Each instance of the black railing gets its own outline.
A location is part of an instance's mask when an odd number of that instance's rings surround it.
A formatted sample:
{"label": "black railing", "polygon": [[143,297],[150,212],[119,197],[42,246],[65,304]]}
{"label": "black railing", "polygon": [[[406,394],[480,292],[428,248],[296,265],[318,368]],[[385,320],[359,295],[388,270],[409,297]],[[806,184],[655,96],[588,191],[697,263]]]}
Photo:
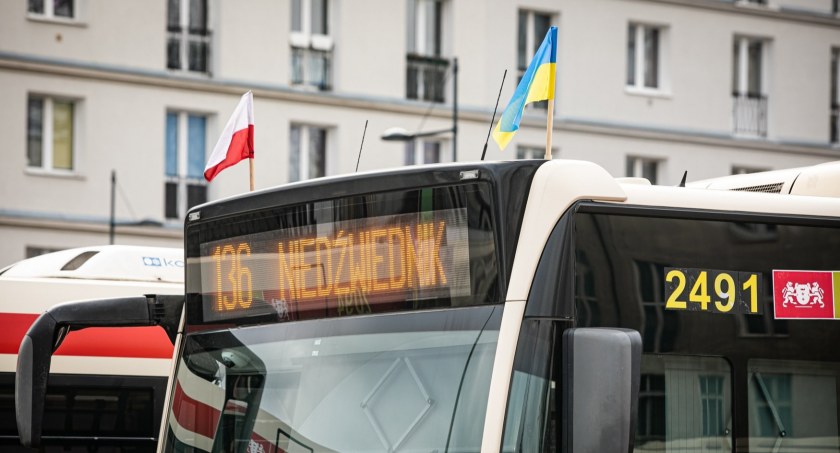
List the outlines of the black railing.
{"label": "black railing", "polygon": [[292,85],[302,85],[315,87],[321,91],[327,91],[331,90],[331,64],[332,56],[330,51],[324,51],[308,48],[292,47]]}
{"label": "black railing", "polygon": [[766,137],[767,133],[767,106],[768,100],[765,95],[755,94],[739,94],[735,93],[733,96],[733,119],[734,133],[762,137]]}
{"label": "black railing", "polygon": [[448,59],[410,54],[407,57],[407,69],[406,98],[413,99],[437,102],[445,102],[444,94],[446,75],[450,63]]}
{"label": "black railing", "polygon": [[838,121],[840,121],[840,105],[837,103],[831,103],[830,124],[830,143],[835,144],[840,143],[840,131],[838,127]]}

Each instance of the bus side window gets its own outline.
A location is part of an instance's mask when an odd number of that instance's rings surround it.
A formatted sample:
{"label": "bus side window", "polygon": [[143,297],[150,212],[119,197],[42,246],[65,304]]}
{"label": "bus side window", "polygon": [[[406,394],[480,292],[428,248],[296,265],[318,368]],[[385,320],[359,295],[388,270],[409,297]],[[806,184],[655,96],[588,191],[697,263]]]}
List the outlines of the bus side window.
{"label": "bus side window", "polygon": [[502,442],[502,452],[559,452],[560,438],[560,399],[562,391],[560,379],[562,331],[571,326],[568,321],[537,319],[526,319],[522,324],[511,381],[508,405]]}
{"label": "bus side window", "polygon": [[750,359],[748,363],[748,384],[749,442],[750,450],[768,449],[791,451],[803,448],[817,448],[836,449],[838,445],[838,378],[840,374],[840,364],[834,363],[782,360]]}
{"label": "bus side window", "polygon": [[679,355],[644,354],[642,360],[638,415],[635,445],[635,451],[715,451],[724,453],[732,451],[732,403],[731,388],[732,370],[728,361],[722,358]]}

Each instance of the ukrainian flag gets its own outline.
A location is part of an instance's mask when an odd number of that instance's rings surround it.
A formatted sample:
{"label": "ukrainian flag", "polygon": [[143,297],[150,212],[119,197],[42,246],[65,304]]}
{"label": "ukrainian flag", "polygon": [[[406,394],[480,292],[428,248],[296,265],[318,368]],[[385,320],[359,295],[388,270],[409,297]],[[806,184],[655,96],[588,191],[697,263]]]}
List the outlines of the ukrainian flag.
{"label": "ukrainian flag", "polygon": [[506,147],[519,127],[523,111],[526,104],[537,101],[554,99],[556,66],[557,28],[552,26],[528,67],[493,132],[493,137],[502,151]]}

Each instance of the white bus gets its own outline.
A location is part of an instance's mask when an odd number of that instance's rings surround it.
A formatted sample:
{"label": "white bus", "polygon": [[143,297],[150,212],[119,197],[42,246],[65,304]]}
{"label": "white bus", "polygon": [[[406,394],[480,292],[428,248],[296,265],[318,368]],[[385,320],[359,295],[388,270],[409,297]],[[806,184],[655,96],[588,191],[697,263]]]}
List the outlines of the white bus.
{"label": "white bus", "polygon": [[[45,451],[154,451],[163,407],[167,376],[170,370],[173,347],[163,330],[156,327],[134,327],[125,329],[93,328],[70,333],[52,360],[43,430]],[[0,269],[0,451],[28,451],[21,448],[14,420],[14,378],[18,349],[27,330],[40,314],[62,302],[153,293],[162,294],[183,294],[183,249],[127,246],[97,246],[70,249],[30,258]]]}
{"label": "white bus", "polygon": [[[840,282],[840,164],[709,181],[683,187],[653,186],[641,179],[615,179],[597,165],[583,161],[537,160],[428,166],[306,181],[210,203],[190,210],[185,226],[186,292],[159,446],[160,452],[631,452],[816,452],[840,450],[840,305],[835,301]],[[22,345],[17,379],[38,381],[37,367],[50,357],[38,345],[59,326],[90,326],[65,309]],[[31,423],[41,397],[35,386],[17,389],[17,408],[24,444],[39,445],[40,427]],[[148,299],[136,298],[140,311]]]}

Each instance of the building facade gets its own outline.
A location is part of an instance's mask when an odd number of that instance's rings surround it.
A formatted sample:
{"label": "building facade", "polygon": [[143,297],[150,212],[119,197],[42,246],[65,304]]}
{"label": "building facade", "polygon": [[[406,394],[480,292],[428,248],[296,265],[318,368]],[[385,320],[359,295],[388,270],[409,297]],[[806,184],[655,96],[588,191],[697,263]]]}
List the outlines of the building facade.
{"label": "building facade", "polygon": [[[486,159],[543,158],[548,107],[553,107],[553,158],[594,160],[616,176],[644,176],[658,184],[677,184],[686,170],[690,181],[734,173],[809,165],[839,159],[840,25],[837,0],[397,0],[256,0],[235,3],[218,0],[118,1],[90,0],[30,0],[0,3],[0,132],[5,139],[0,170],[0,266],[46,251],[107,242],[181,246],[183,215],[191,205],[248,191],[248,164],[230,167],[209,184],[202,177],[205,160],[243,92],[254,92],[256,141],[255,180],[257,189],[314,177],[433,162],[480,160],[505,69],[499,112],[503,109],[549,25],[558,25],[556,100],[527,107],[520,131],[504,152],[491,142]],[[401,142],[381,140],[384,131],[397,127],[413,132],[442,131]],[[457,111],[457,135],[451,132]]]}

